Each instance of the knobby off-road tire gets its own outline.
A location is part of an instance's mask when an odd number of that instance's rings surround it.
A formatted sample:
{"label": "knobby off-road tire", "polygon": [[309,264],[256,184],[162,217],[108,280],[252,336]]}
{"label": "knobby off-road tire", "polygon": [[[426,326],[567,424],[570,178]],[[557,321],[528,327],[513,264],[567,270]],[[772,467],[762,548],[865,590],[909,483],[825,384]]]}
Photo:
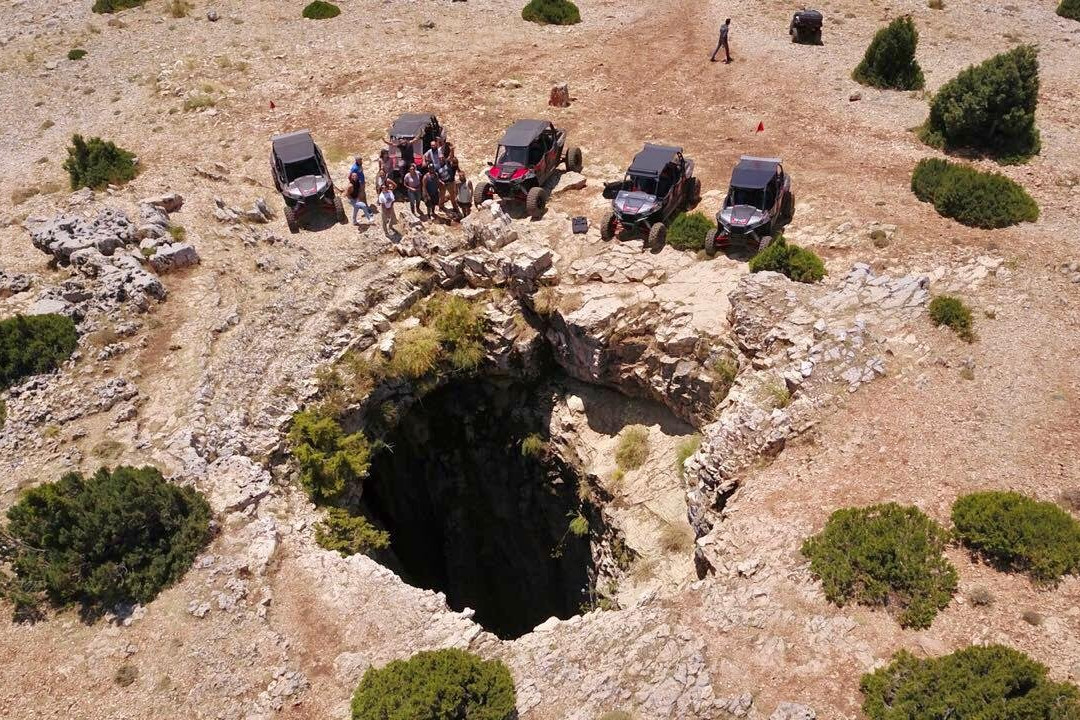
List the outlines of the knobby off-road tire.
{"label": "knobby off-road tire", "polygon": [[286,206],[284,212],[284,216],[290,232],[294,234],[298,233],[300,229],[298,220],[295,209],[290,207]]}
{"label": "knobby off-road tire", "polygon": [[602,241],[609,242],[615,237],[615,214],[613,210],[609,210],[605,215],[600,227],[600,234]]}
{"label": "knobby off-road tire", "polygon": [[773,239],[772,235],[767,235],[760,238],[758,242],[757,248],[757,252],[760,252],[764,250],[772,243]]}
{"label": "knobby off-road tire", "polygon": [[704,244],[704,249],[707,255],[712,256],[716,254],[717,250],[717,245],[716,241],[718,234],[718,230],[714,228],[707,233]]}
{"label": "knobby off-road tire", "polygon": [[488,198],[491,186],[489,182],[481,181],[474,186],[473,195],[473,203],[475,207],[480,207]]}
{"label": "knobby off-road tire", "polygon": [[567,151],[565,161],[567,170],[574,172],[581,172],[583,165],[583,157],[581,149],[578,147],[570,147]]}
{"label": "knobby off-road tire", "polygon": [[794,211],[794,196],[793,192],[788,192],[785,198],[782,209],[782,215],[784,224],[790,223],[793,219]]}
{"label": "knobby off-road tire", "polygon": [[532,219],[537,220],[542,217],[546,209],[548,198],[548,193],[545,188],[537,186],[529,190],[526,199],[526,212]]}
{"label": "knobby off-road tire", "polygon": [[701,201],[701,184],[699,178],[694,177],[690,179],[689,185],[688,196],[686,202],[687,208],[692,207]]}
{"label": "knobby off-road tire", "polygon": [[655,223],[650,229],[648,239],[648,248],[654,252],[659,252],[663,248],[666,241],[666,226],[662,223]]}
{"label": "knobby off-road tire", "polygon": [[333,202],[337,221],[340,224],[347,224],[348,220],[341,198],[335,195]]}

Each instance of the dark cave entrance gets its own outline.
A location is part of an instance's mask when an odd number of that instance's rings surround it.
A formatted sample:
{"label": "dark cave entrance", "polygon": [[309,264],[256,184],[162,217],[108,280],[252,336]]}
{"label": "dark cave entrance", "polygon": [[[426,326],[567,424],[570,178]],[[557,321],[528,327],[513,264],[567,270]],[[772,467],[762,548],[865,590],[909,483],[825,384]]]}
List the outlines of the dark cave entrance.
{"label": "dark cave entrance", "polygon": [[362,497],[367,514],[389,531],[397,570],[409,584],[446,593],[448,604],[456,610],[472,607],[477,622],[503,639],[517,638],[553,615],[562,619],[577,615],[596,578],[589,536],[578,537],[568,530],[570,521],[579,511],[577,470],[553,453],[523,454],[521,441],[535,433],[546,439],[553,397],[550,387],[486,378],[455,383],[432,392],[405,412],[384,439],[389,446],[374,457]]}

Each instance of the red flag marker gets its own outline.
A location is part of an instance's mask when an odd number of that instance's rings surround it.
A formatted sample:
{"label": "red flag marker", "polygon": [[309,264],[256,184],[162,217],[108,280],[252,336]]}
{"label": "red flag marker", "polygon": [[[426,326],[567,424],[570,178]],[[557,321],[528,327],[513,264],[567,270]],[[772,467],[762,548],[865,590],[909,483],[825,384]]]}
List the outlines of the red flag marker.
{"label": "red flag marker", "polygon": [[269,104],[271,110],[275,109],[275,103],[271,100]]}
{"label": "red flag marker", "polygon": [[764,126],[763,122],[759,122],[759,123],[756,129],[756,132],[763,132],[764,130]]}

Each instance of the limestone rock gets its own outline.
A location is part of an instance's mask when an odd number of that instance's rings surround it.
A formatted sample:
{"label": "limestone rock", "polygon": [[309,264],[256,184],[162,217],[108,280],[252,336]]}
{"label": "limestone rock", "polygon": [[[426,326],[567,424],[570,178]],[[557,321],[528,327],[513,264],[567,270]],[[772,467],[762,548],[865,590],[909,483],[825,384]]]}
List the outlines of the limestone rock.
{"label": "limestone rock", "polygon": [[770,717],[769,720],[816,720],[817,716],[815,711],[809,707],[805,705],[785,701],[780,703]]}
{"label": "limestone rock", "polygon": [[150,264],[157,272],[166,272],[198,264],[201,259],[193,246],[187,243],[174,243],[157,247],[157,252],[148,259]]}

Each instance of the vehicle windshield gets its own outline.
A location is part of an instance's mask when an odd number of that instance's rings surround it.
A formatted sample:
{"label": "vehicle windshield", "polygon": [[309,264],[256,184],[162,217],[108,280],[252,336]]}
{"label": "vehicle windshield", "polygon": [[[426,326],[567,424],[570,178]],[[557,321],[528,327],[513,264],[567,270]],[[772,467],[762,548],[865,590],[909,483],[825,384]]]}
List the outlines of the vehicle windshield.
{"label": "vehicle windshield", "polygon": [[496,161],[497,166],[507,163],[515,163],[523,166],[528,164],[528,148],[524,147],[515,147],[499,146]]}
{"label": "vehicle windshield", "polygon": [[642,192],[651,195],[656,195],[657,185],[657,179],[652,177],[645,177],[628,174],[624,182],[624,189],[634,192]]}
{"label": "vehicle windshield", "polygon": [[751,206],[760,210],[765,210],[765,194],[763,189],[751,189],[732,187],[730,194],[731,201],[730,205],[735,206],[740,205]]}
{"label": "vehicle windshield", "polygon": [[312,157],[299,162],[289,163],[285,165],[286,180],[290,182],[305,176],[317,176],[322,174],[317,163],[316,159]]}

